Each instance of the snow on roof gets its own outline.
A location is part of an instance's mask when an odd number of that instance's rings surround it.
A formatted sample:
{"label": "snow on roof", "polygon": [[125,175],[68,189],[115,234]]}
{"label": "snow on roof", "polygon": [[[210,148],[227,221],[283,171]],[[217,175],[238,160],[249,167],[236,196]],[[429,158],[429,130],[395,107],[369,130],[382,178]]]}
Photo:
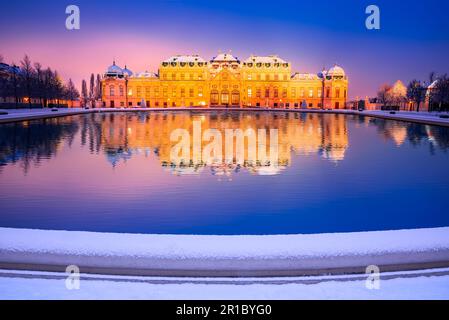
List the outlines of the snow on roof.
{"label": "snow on roof", "polygon": [[343,68],[335,64],[334,67],[330,68],[328,72],[327,71],[327,75],[334,76],[345,76],[345,72]]}
{"label": "snow on roof", "polygon": [[210,61],[214,62],[239,62],[239,60],[231,54],[229,53],[221,53],[219,54]]}
{"label": "snow on roof", "polygon": [[113,65],[109,66],[106,72],[108,74],[123,74],[123,70],[118,66],[116,64],[114,60]]}
{"label": "snow on roof", "polygon": [[124,74],[125,75],[129,76],[129,77],[133,76],[133,72],[129,69],[128,69],[126,65],[125,66],[124,70],[123,68],[122,71]]}
{"label": "snow on roof", "polygon": [[183,62],[187,63],[194,62],[206,62],[203,58],[198,55],[175,55],[163,61],[164,62],[170,63],[175,62]]}
{"label": "snow on roof", "polygon": [[152,72],[145,71],[143,72],[137,73],[135,76],[135,77],[140,78],[156,78],[158,77],[157,74],[156,74]]}
{"label": "snow on roof", "polygon": [[252,55],[243,62],[248,63],[272,63],[270,64],[279,63],[287,63],[286,61],[276,55],[262,56],[258,56]]}
{"label": "snow on roof", "polygon": [[434,81],[433,80],[432,85],[431,83],[428,87],[428,89],[432,89],[436,88],[436,87],[438,83],[438,79]]}
{"label": "snow on roof", "polygon": [[312,73],[295,73],[292,77],[293,80],[315,80],[319,78],[320,77],[316,74]]}

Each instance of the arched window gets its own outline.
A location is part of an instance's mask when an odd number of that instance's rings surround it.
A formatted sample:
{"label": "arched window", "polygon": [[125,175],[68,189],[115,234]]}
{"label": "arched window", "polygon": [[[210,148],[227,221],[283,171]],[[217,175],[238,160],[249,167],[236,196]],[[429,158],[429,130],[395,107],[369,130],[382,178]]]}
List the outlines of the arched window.
{"label": "arched window", "polygon": [[115,87],[112,85],[111,84],[109,88],[110,90],[110,94],[108,95],[112,96],[115,96]]}
{"label": "arched window", "polygon": [[231,94],[231,104],[234,105],[239,105],[240,101],[240,92],[237,90],[233,90]]}
{"label": "arched window", "polygon": [[223,90],[221,93],[221,103],[224,105],[228,105],[229,103],[229,92],[227,90]]}
{"label": "arched window", "polygon": [[213,105],[217,105],[219,102],[219,94],[217,90],[212,90],[210,96],[211,94],[210,98],[212,106]]}
{"label": "arched window", "polygon": [[270,96],[270,91],[269,87],[266,87],[265,90],[265,98],[269,98]]}

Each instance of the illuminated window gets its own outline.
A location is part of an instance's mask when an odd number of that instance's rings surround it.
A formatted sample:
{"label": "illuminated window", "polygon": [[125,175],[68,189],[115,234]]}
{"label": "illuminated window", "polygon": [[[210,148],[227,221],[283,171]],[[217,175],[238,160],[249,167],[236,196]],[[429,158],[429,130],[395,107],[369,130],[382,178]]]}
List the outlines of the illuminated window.
{"label": "illuminated window", "polygon": [[247,77],[248,80],[252,80],[252,75],[250,74],[248,74]]}
{"label": "illuminated window", "polygon": [[248,86],[247,93],[248,98],[251,98],[252,96],[252,89],[253,88],[249,87]]}
{"label": "illuminated window", "polygon": [[165,87],[163,89],[163,97],[166,97],[164,98],[168,97],[168,89],[169,88]]}
{"label": "illuminated window", "polygon": [[201,97],[203,96],[203,88],[202,87],[198,87],[198,96]]}
{"label": "illuminated window", "polygon": [[292,98],[296,98],[296,88],[291,88],[291,96]]}
{"label": "illuminated window", "polygon": [[176,97],[176,88],[172,88],[172,97]]}
{"label": "illuminated window", "polygon": [[158,87],[157,86],[154,90],[155,97],[159,97],[160,92]]}
{"label": "illuminated window", "polygon": [[311,99],[313,96],[313,89],[309,89],[309,95],[308,95]]}
{"label": "illuminated window", "polygon": [[305,92],[304,88],[301,88],[300,91],[300,97],[302,97],[303,98],[305,94]]}

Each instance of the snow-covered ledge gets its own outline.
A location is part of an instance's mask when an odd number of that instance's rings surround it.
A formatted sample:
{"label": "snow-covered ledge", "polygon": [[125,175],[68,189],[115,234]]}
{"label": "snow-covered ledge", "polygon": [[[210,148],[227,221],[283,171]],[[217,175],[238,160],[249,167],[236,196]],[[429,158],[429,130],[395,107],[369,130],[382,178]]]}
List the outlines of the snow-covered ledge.
{"label": "snow-covered ledge", "polygon": [[22,229],[0,228],[0,268],[59,271],[72,264],[79,266],[81,272],[109,274],[171,276],[289,276],[319,274],[364,272],[367,265],[378,265],[382,271],[405,270],[434,267],[449,266],[449,227],[391,231],[302,235],[239,236],[148,235],[65,231],[49,231]]}

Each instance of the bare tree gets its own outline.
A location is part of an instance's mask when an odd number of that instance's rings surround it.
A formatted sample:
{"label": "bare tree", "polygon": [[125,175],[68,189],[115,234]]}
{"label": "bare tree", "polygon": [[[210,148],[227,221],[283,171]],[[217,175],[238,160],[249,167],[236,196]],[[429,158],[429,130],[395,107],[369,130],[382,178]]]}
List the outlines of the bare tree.
{"label": "bare tree", "polygon": [[29,106],[31,109],[31,100],[32,96],[33,96],[31,91],[33,78],[34,76],[34,70],[31,61],[28,56],[29,55],[25,55],[24,59],[21,62],[21,72],[22,80],[24,84],[25,93],[27,97]]}
{"label": "bare tree", "polygon": [[420,105],[423,100],[424,100],[425,96],[425,92],[426,88],[422,85],[420,81],[416,80],[412,80],[409,84],[407,88],[407,98],[408,98],[416,104],[417,108],[417,112],[419,112]]}
{"label": "bare tree", "polygon": [[20,79],[20,71],[18,67],[13,63],[12,63],[8,84],[8,95],[13,96],[15,101],[15,105],[17,109],[18,107],[20,97],[21,99],[22,93]]}
{"label": "bare tree", "polygon": [[65,97],[66,99],[71,101],[72,106],[73,108],[73,101],[78,98],[79,98],[80,95],[78,91],[73,83],[72,79],[69,79],[69,80],[65,88]]}
{"label": "bare tree", "polygon": [[436,73],[433,71],[429,73],[429,85],[433,83],[435,81],[436,77]]}
{"label": "bare tree", "polygon": [[39,100],[42,107],[44,106],[43,103],[43,90],[44,92],[43,83],[43,72],[42,67],[40,63],[35,63],[34,65],[35,75],[35,79],[33,87],[34,87],[34,94]]}
{"label": "bare tree", "polygon": [[377,91],[377,96],[378,100],[382,105],[384,107],[388,105],[391,101],[391,92],[392,86],[388,84],[383,84],[379,89],[378,93]]}
{"label": "bare tree", "polygon": [[433,97],[433,101],[437,103],[439,106],[439,111],[448,110],[449,106],[449,78],[446,74],[440,77],[439,77],[435,87]]}

